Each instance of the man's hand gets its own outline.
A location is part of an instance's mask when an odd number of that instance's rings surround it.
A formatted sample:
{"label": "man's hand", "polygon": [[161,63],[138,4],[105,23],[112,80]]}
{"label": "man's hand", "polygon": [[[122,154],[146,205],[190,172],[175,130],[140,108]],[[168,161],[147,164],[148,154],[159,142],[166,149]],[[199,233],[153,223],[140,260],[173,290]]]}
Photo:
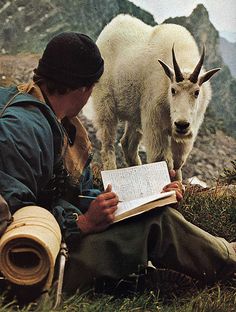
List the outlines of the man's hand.
{"label": "man's hand", "polygon": [[96,197],[96,199],[92,201],[86,213],[82,215],[79,215],[78,220],[78,225],[81,231],[86,234],[91,233],[99,232],[105,230],[114,220],[114,214],[117,209],[117,205],[119,201],[118,197],[112,190],[111,184],[108,186],[104,192]]}
{"label": "man's hand", "polygon": [[182,200],[183,198],[184,193],[185,189],[184,184],[183,186],[182,182],[178,181],[174,181],[170,183],[163,188],[163,192],[173,191],[173,189],[176,193],[176,198],[178,202]]}

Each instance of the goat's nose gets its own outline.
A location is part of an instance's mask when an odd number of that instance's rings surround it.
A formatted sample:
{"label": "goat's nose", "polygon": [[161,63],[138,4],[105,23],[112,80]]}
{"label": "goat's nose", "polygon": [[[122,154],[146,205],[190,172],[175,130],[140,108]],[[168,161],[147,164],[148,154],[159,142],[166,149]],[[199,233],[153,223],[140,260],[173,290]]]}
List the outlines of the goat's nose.
{"label": "goat's nose", "polygon": [[184,132],[189,128],[190,124],[189,122],[185,121],[177,121],[179,122],[174,122],[174,123],[176,127],[177,131]]}

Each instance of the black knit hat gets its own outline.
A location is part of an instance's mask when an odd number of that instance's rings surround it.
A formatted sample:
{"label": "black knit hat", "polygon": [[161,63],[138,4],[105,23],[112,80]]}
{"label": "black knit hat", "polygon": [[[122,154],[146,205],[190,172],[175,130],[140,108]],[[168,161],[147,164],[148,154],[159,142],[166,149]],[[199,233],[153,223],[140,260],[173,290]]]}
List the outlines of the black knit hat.
{"label": "black knit hat", "polygon": [[97,81],[103,73],[104,67],[104,62],[97,46],[93,41],[93,40],[86,35],[80,33],[70,32],[64,32],[52,38],[47,45],[37,67],[34,71],[37,75],[47,78],[53,81],[61,83],[66,86],[71,87],[81,86],[91,84]]}

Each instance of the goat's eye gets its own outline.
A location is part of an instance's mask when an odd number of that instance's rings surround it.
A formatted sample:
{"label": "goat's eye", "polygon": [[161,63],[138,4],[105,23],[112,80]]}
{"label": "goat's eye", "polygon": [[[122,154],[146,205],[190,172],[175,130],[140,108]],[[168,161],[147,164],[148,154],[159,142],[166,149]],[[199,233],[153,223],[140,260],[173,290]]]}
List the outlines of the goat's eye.
{"label": "goat's eye", "polygon": [[195,98],[197,98],[199,94],[199,90],[196,90],[194,93]]}
{"label": "goat's eye", "polygon": [[173,96],[176,94],[176,90],[173,88],[171,88],[171,92]]}

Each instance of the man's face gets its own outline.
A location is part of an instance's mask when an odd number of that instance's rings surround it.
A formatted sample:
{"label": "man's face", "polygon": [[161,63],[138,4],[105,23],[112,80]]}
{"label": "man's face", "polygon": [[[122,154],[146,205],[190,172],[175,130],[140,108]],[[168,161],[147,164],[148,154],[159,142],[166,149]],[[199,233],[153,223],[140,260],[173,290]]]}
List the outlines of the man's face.
{"label": "man's face", "polygon": [[82,87],[78,89],[71,91],[67,94],[68,98],[68,103],[69,103],[67,111],[67,117],[70,118],[77,116],[87,102],[92,92],[93,88],[93,86],[89,87]]}

